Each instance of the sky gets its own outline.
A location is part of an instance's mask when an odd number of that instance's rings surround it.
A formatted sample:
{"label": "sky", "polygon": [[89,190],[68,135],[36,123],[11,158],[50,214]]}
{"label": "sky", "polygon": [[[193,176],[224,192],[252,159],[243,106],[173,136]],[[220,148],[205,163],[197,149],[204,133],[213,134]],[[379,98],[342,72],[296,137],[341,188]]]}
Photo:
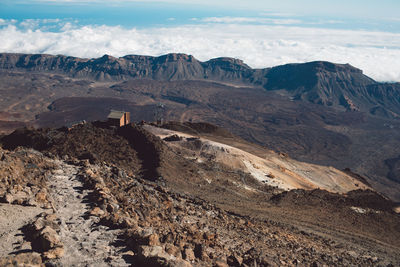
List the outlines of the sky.
{"label": "sky", "polygon": [[217,57],[234,57],[240,59],[253,68],[264,68],[283,64],[323,60],[339,63],[348,63],[363,70],[365,74],[379,81],[400,82],[400,14],[400,0],[279,0],[249,0],[245,1],[229,0],[195,0],[191,1],[175,0],[146,1],[134,0],[0,0],[0,52],[61,54],[87,58],[98,57],[107,54],[117,57],[132,54],[157,56],[169,53],[183,53],[190,54],[202,61]]}

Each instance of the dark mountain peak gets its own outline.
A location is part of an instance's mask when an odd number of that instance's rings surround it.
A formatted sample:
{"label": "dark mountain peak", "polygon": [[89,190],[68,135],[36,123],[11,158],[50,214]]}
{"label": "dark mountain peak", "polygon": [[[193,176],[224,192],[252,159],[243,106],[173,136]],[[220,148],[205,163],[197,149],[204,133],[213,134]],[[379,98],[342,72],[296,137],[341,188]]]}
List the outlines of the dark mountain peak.
{"label": "dark mountain peak", "polygon": [[316,70],[331,72],[347,72],[358,73],[362,74],[362,70],[356,68],[349,64],[341,64],[324,61],[314,61],[312,62],[304,63],[304,65],[309,65]]}
{"label": "dark mountain peak", "polygon": [[[123,64],[125,60],[120,58],[117,58],[109,55],[105,55],[99,58],[95,58],[88,61],[86,65],[85,63],[85,67],[94,66],[94,70],[100,71],[104,69],[110,69],[114,67],[112,66]],[[99,69],[100,67],[101,65],[101,69]]]}
{"label": "dark mountain peak", "polygon": [[209,66],[216,66],[224,68],[239,69],[251,69],[250,67],[241,60],[240,59],[225,57],[218,57],[220,58],[215,58],[205,62],[203,63]]}
{"label": "dark mountain peak", "polygon": [[181,53],[171,53],[169,54],[163,55],[159,57],[157,57],[157,61],[165,63],[170,62],[184,61],[191,62],[198,61],[191,55],[189,55]]}
{"label": "dark mountain peak", "polygon": [[244,64],[242,60],[233,58],[223,57],[215,58],[208,61],[202,63],[204,70],[204,78],[215,81],[220,81],[232,83],[243,84],[252,84],[258,86],[263,83],[261,82],[256,83],[259,79],[259,77],[253,77],[256,71],[250,68],[248,65]]}
{"label": "dark mountain peak", "polygon": [[119,58],[126,60],[134,62],[154,62],[158,64],[160,64],[172,62],[198,62],[197,58],[196,60],[192,55],[189,55],[181,53],[171,53],[163,55],[156,57],[152,56],[134,55],[127,55],[123,57]]}
{"label": "dark mountain peak", "polygon": [[341,72],[354,73],[363,74],[362,70],[356,68],[349,64],[341,64],[324,61],[311,61],[313,62],[299,63],[291,63],[271,68],[271,70],[269,74],[274,73],[286,73],[290,72],[301,73],[307,75],[313,75],[319,72],[327,72],[336,73]]}
{"label": "dark mountain peak", "polygon": [[115,61],[118,59],[110,55],[106,54],[102,56],[103,57],[92,59],[95,61],[105,61],[103,62],[111,61]]}
{"label": "dark mountain peak", "polygon": [[141,60],[147,60],[156,58],[152,56],[140,55],[136,55],[132,54],[130,55],[126,55],[120,58],[123,59],[130,61]]}

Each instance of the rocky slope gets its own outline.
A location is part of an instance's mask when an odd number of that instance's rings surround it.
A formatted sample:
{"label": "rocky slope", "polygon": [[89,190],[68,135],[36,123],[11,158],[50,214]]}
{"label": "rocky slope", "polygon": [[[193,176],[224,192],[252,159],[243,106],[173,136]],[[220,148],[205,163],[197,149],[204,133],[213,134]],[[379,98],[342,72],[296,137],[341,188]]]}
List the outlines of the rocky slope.
{"label": "rocky slope", "polygon": [[344,108],[350,110],[361,110],[375,115],[389,117],[398,117],[400,113],[400,84],[391,84],[379,83],[362,74],[362,71],[347,64],[337,64],[326,62],[313,62],[302,64],[291,64],[265,69],[252,69],[240,60],[231,58],[217,58],[204,62],[200,62],[192,56],[183,54],[170,54],[158,57],[131,55],[117,58],[107,55],[94,59],[82,59],[73,57],[45,55],[39,54],[34,55],[24,54],[10,54],[2,53],[0,57],[0,69],[7,70],[22,70],[26,71],[60,73],[76,78],[93,79],[97,81],[108,81],[138,79],[151,79],[160,81],[191,80],[203,80],[262,87],[268,90],[283,90],[292,98],[325,105]]}
{"label": "rocky slope", "polygon": [[[169,128],[185,128],[192,136],[168,132],[164,141],[147,130],[165,134],[165,129],[156,130],[153,126],[129,126],[119,129],[111,129],[100,123],[77,126],[68,131],[60,129],[18,131],[2,139],[2,146],[10,150],[0,150],[4,164],[0,166],[0,174],[9,173],[9,177],[18,177],[19,173],[28,172],[30,162],[35,162],[39,171],[3,184],[4,192],[0,211],[7,215],[0,218],[0,225],[6,225],[7,234],[0,235],[0,245],[8,249],[0,251],[0,264],[70,265],[123,266],[308,266],[397,266],[400,262],[398,252],[400,245],[399,215],[394,212],[395,204],[372,190],[355,190],[343,195],[316,189],[312,190],[297,189],[288,191],[269,186],[257,180],[245,169],[241,171],[221,160],[224,153],[228,158],[233,151],[228,145],[255,155],[263,155],[272,159],[273,155],[261,147],[253,146],[222,129],[208,124],[169,124]],[[35,187],[28,196],[33,199],[41,189],[43,202],[10,202],[23,192]],[[214,154],[210,148],[199,152],[199,141],[207,143],[205,139],[227,145]],[[31,205],[31,207],[15,206],[14,210],[23,210],[26,214],[12,224],[7,218],[15,218],[8,205]],[[18,240],[17,246],[7,246],[5,239],[14,237]],[[22,161],[17,167],[8,168],[6,163]]]}

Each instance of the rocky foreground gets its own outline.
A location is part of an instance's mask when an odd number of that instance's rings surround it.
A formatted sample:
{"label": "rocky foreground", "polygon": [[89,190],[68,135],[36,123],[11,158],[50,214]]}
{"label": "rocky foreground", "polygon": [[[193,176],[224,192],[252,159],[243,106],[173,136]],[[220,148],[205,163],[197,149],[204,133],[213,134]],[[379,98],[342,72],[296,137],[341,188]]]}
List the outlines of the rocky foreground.
{"label": "rocky foreground", "polygon": [[[208,171],[203,165],[195,165],[194,160],[180,158],[179,151],[169,151],[162,140],[140,128],[129,126],[118,131],[91,125],[84,125],[72,130],[22,130],[2,139],[3,149],[0,149],[0,213],[0,266],[72,266],[298,266],[400,266],[400,216],[393,211],[395,204],[372,191],[354,191],[344,195],[335,194],[320,190],[307,191],[303,190],[282,191],[257,185],[258,190],[246,195],[240,191],[230,191],[233,174],[223,176],[230,171],[222,166],[218,169],[219,178],[209,187],[196,179],[200,171]],[[174,163],[183,167],[176,171]],[[198,174],[190,176],[190,170]]]}

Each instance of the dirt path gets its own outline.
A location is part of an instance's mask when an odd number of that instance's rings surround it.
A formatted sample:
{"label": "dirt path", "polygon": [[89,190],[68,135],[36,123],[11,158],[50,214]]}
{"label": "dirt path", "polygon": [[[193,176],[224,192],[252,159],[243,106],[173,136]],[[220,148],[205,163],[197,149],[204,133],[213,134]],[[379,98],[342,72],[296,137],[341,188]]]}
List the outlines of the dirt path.
{"label": "dirt path", "polygon": [[36,216],[45,210],[41,208],[35,207],[29,207],[18,205],[0,203],[0,258],[8,255],[14,253],[22,252],[31,250],[31,246],[29,242],[25,242],[21,228],[27,224]]}
{"label": "dirt path", "polygon": [[65,256],[54,262],[56,265],[67,266],[130,266],[124,259],[123,247],[117,247],[121,242],[117,238],[121,234],[121,230],[112,230],[105,226],[98,224],[100,218],[88,215],[92,207],[87,199],[91,191],[84,188],[77,175],[79,167],[67,164],[61,161],[55,161],[59,166],[49,179],[49,188],[53,203],[57,216],[60,221],[60,236],[65,248]]}

